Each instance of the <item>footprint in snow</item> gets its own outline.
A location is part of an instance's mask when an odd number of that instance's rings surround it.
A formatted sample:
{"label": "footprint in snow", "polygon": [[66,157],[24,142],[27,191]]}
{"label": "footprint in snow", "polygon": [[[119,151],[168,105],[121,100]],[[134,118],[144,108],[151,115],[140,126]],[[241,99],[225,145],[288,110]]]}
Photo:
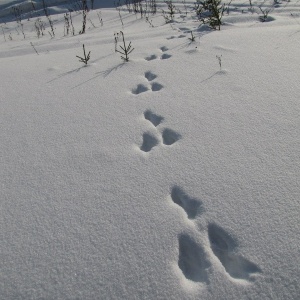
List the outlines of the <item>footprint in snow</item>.
{"label": "footprint in snow", "polygon": [[[142,140],[142,145],[140,146],[140,150],[144,152],[149,152],[162,141],[164,145],[169,145],[167,146],[174,144],[180,137],[180,135],[174,131],[168,128],[166,128],[162,131],[162,135],[161,138],[157,135],[161,133],[156,129],[156,133],[154,134],[147,132],[143,134]],[[149,121],[155,128],[165,119],[161,116],[156,114],[150,110],[146,110],[143,115],[145,120]],[[191,199],[181,199],[182,195],[177,195],[173,194],[174,202],[180,205],[179,202],[181,202],[185,203],[186,200],[189,202],[189,205],[194,201]],[[183,205],[185,208],[185,204]]]}
{"label": "footprint in snow", "polygon": [[154,92],[160,91],[163,87],[164,86],[159,83],[155,82],[154,82],[152,83],[151,84],[151,90]]}
{"label": "footprint in snow", "polygon": [[172,57],[172,55],[165,53],[161,56],[162,61],[163,60],[168,59]]}
{"label": "footprint in snow", "polygon": [[[157,55],[153,54],[154,55],[151,55],[145,58],[145,60],[150,61],[157,59],[159,59],[159,57]],[[170,59],[168,58],[172,57],[172,55],[165,53],[163,53],[160,58],[160,59],[164,60],[166,59]],[[162,52],[166,52],[168,49],[168,48],[164,46],[160,48],[161,53]]]}
{"label": "footprint in snow", "polygon": [[158,76],[150,71],[146,71],[144,77],[145,75],[146,80],[150,83],[150,86],[149,86],[142,84],[138,84],[137,87],[131,90],[132,94],[137,95],[148,91],[149,90],[153,91],[151,92],[156,92],[161,90],[163,87],[163,85],[157,82],[151,82]]}
{"label": "footprint in snow", "polygon": [[[261,269],[254,263],[247,259],[237,253],[238,243],[236,239],[234,238],[220,226],[210,222],[207,228],[211,251],[223,266],[225,271],[231,278],[240,280],[251,281],[255,280],[255,275],[262,273]],[[187,234],[181,234],[179,238],[179,254],[178,265],[186,279],[196,282],[207,282],[208,280],[206,269],[211,265],[206,257],[205,252],[200,244],[198,243]],[[196,219],[196,217],[204,212],[201,201],[190,197],[178,186],[174,186],[171,190],[171,198],[173,202],[179,206],[186,212],[188,219]]]}
{"label": "footprint in snow", "polygon": [[210,243],[211,248],[214,254],[219,260],[223,266],[225,270],[232,278],[245,280],[250,281],[252,278],[252,274],[261,273],[260,268],[255,264],[243,257],[237,254],[235,250],[238,246],[237,241],[228,233],[224,229],[217,225],[213,223],[208,225],[208,235]]}
{"label": "footprint in snow", "polygon": [[208,281],[208,275],[206,269],[210,267],[210,263],[206,257],[205,252],[201,245],[192,238],[187,234],[184,233],[180,235],[178,240],[179,244],[179,252],[178,265],[186,279],[190,280],[194,282],[198,282],[207,283]]}
{"label": "footprint in snow", "polygon": [[160,50],[163,52],[165,52],[169,50],[166,46],[162,46],[161,48],[160,46]]}
{"label": "footprint in snow", "polygon": [[[199,283],[208,283],[208,277],[207,268],[209,268],[211,264],[208,259],[204,249],[199,242],[194,239],[188,234],[184,233],[179,235],[178,243],[179,241],[179,249],[178,266],[182,272],[185,278],[194,282]],[[171,190],[171,198],[174,203],[179,206],[184,210],[187,215],[188,219],[194,219],[203,212],[202,202],[187,195],[181,188],[177,186],[173,186]]]}
{"label": "footprint in snow", "polygon": [[161,116],[157,115],[150,110],[146,110],[144,113],[144,118],[149,121],[156,127],[162,122],[164,118]]}
{"label": "footprint in snow", "polygon": [[143,140],[142,144],[140,148],[141,151],[146,152],[150,152],[154,146],[155,147],[159,143],[158,139],[154,136],[148,133],[144,133],[143,136]]}
{"label": "footprint in snow", "polygon": [[187,36],[185,35],[181,34],[183,35],[175,36],[171,36],[165,39],[169,40],[177,38],[183,38]]}
{"label": "footprint in snow", "polygon": [[145,78],[149,81],[151,81],[157,78],[157,75],[151,72],[152,71],[148,71],[146,72],[145,73]]}
{"label": "footprint in snow", "polygon": [[139,85],[135,88],[131,90],[132,94],[137,95],[146,92],[150,90],[153,92],[161,91],[160,90],[164,87],[160,83],[154,82],[152,84],[151,82],[150,89],[148,86],[141,84],[137,84]]}
{"label": "footprint in snow", "polygon": [[202,203],[200,200],[189,197],[180,187],[176,186],[174,186],[171,191],[171,198],[173,202],[181,207],[186,213],[189,219],[195,219],[195,217],[203,212]]}
{"label": "footprint in snow", "polygon": [[132,94],[133,94],[137,95],[145,92],[149,90],[149,89],[146,85],[140,84],[138,84],[136,88],[132,89]]}
{"label": "footprint in snow", "polygon": [[149,61],[157,59],[157,55],[153,54],[154,55],[151,55],[145,58],[145,60]]}
{"label": "footprint in snow", "polygon": [[165,128],[162,133],[163,144],[168,145],[168,146],[173,144],[181,138],[181,135],[171,129],[167,128]]}

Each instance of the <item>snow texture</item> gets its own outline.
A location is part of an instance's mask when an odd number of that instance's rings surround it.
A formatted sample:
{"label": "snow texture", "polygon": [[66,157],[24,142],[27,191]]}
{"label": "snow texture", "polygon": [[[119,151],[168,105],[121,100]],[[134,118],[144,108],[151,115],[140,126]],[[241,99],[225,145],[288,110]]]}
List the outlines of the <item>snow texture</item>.
{"label": "snow texture", "polygon": [[[253,7],[246,1],[232,1],[229,8],[225,10],[220,31],[201,25],[195,14],[193,2],[172,1],[177,8],[173,21],[167,24],[160,10],[168,8],[163,1],[157,1],[157,13],[144,16],[128,12],[126,5],[116,9],[112,1],[94,1],[94,9],[88,10],[86,34],[78,34],[82,27],[82,14],[73,1],[46,1],[56,37],[50,37],[51,30],[40,1],[35,1],[36,12],[29,1],[6,1],[0,3],[0,63],[1,69],[0,92],[0,216],[1,236],[0,299],[202,299],[213,300],[270,299],[295,300],[300,298],[300,224],[299,220],[300,206],[300,84],[300,1],[252,1]],[[124,31],[126,44],[132,43],[133,51],[129,56],[129,62],[124,62],[115,50],[114,35]],[[66,32],[64,15],[71,12],[75,35]],[[92,55],[86,66],[75,57],[83,55],[82,44]],[[21,22],[16,22],[11,9],[14,4],[22,7]],[[37,36],[35,25],[37,18],[45,25],[44,35]],[[259,6],[270,11],[266,22],[261,22]],[[124,44],[120,34],[117,49]],[[196,41],[190,41],[192,31]]]}

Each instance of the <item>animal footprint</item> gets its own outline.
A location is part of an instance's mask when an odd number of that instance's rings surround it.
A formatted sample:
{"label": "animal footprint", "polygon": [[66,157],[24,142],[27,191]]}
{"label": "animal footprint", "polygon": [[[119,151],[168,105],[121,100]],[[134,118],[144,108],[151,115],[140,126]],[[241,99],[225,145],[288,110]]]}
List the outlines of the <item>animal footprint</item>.
{"label": "animal footprint", "polygon": [[145,78],[149,81],[151,81],[155,79],[156,77],[157,79],[157,75],[156,75],[150,71],[146,71],[148,72],[145,72]]}
{"label": "animal footprint", "polygon": [[176,38],[183,38],[187,36],[183,35],[178,35],[180,36],[175,37],[177,36],[171,36],[166,39],[168,40]]}
{"label": "animal footprint", "polygon": [[136,95],[147,91],[148,90],[150,89],[146,86],[142,84],[138,84],[136,88],[132,90],[132,93]]}
{"label": "animal footprint", "polygon": [[168,59],[171,57],[172,57],[172,55],[165,53],[161,56],[162,61],[163,60]]}
{"label": "animal footprint", "polygon": [[172,130],[173,129],[165,128],[162,133],[163,143],[166,145],[171,145],[173,144],[181,138],[181,135]]}
{"label": "animal footprint", "polygon": [[154,136],[148,133],[144,133],[143,136],[143,142],[140,148],[140,150],[144,152],[148,152],[152,150],[151,149],[157,145],[158,145],[158,139]]}
{"label": "animal footprint", "polygon": [[[149,61],[153,60],[158,59],[158,56],[154,54],[152,55],[151,55],[145,58],[145,60]],[[168,59],[171,57],[172,57],[172,55],[165,53],[159,58],[163,60]],[[166,47],[162,47],[159,49],[163,52],[167,51],[169,49]]]}
{"label": "animal footprint", "polygon": [[183,190],[176,186],[174,186],[171,191],[171,198],[175,204],[176,204],[183,208],[185,212],[186,212],[189,219],[194,219],[197,215],[203,211],[204,210],[200,207],[202,206],[202,202],[196,199],[190,198]]}
{"label": "animal footprint", "polygon": [[211,266],[210,265],[209,261],[206,259],[204,250],[201,246],[187,234],[181,234],[179,237],[179,254],[178,265],[181,270],[183,274],[186,278],[195,282],[208,282],[208,277],[206,269]]}
{"label": "animal footprint", "polygon": [[156,59],[157,59],[157,55],[153,54],[154,55],[151,55],[145,58],[145,60],[150,61]]}
{"label": "animal footprint", "polygon": [[[211,222],[208,226],[208,237],[210,242],[210,246],[213,253],[223,266],[227,274],[234,279],[249,281],[253,281],[255,279],[254,275],[262,272],[260,268],[255,264],[237,253],[238,243],[234,238],[221,227]],[[179,254],[178,265],[182,272],[186,278],[195,282],[208,282],[208,277],[206,269],[211,266],[201,245],[188,235],[182,233],[179,237]],[[189,197],[182,189],[177,186],[174,186],[171,191],[171,198],[173,202],[183,208],[189,219],[195,219],[197,215],[203,211],[202,206],[202,202],[196,199]]]}
{"label": "animal footprint", "polygon": [[159,83],[155,82],[151,82],[151,81],[155,79],[158,76],[153,73],[149,71],[145,72],[145,77],[148,81],[152,83],[150,85],[150,87],[143,84],[138,84],[136,88],[132,89],[131,93],[137,95],[143,93],[147,91],[151,88],[151,91],[156,92],[156,91],[160,91],[163,87],[164,86]]}
{"label": "animal footprint", "polygon": [[[193,213],[190,211],[193,209],[198,209],[200,202],[196,204],[197,200],[191,199],[182,192],[172,192],[172,197],[173,201],[184,208],[187,213],[189,217],[194,218]],[[143,133],[143,142],[140,148],[143,152],[149,152],[152,148],[160,143],[160,139],[153,135],[149,133]],[[171,145],[177,141],[181,136],[173,130],[167,128],[162,131],[162,140],[163,144],[167,145]],[[165,119],[161,116],[157,115],[150,110],[146,110],[144,113],[144,118],[150,122],[156,127]],[[163,87],[157,83],[152,83],[152,89],[153,91],[161,89]]]}
{"label": "animal footprint", "polygon": [[233,253],[233,250],[238,247],[237,242],[223,229],[219,226],[215,224],[209,224],[208,229],[208,234],[212,251],[222,264],[229,275],[234,278],[237,279],[251,280],[251,274],[256,273],[261,273],[260,268],[256,265],[243,257]]}
{"label": "animal footprint", "polygon": [[169,50],[166,46],[162,46],[161,48],[160,46],[160,50],[163,52],[167,52],[165,51]]}
{"label": "animal footprint", "polygon": [[151,85],[151,90],[155,92],[158,91],[160,91],[163,87],[164,86],[156,82],[153,82]]}
{"label": "animal footprint", "polygon": [[150,121],[155,127],[159,125],[162,122],[164,118],[161,116],[157,115],[151,111],[149,110],[148,110],[144,112],[144,116],[146,120]]}

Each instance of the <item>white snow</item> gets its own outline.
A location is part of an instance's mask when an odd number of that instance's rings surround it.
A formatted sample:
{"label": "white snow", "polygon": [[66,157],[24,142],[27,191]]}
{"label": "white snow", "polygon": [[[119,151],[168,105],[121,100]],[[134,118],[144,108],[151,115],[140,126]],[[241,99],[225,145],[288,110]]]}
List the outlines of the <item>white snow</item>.
{"label": "white snow", "polygon": [[[25,40],[15,19],[0,19],[0,96],[0,170],[1,236],[0,299],[252,299],[300,299],[300,200],[300,81],[300,2],[295,0],[274,5],[273,1],[255,1],[253,14],[248,1],[231,1],[229,15],[225,11],[220,32],[202,25],[195,16],[193,0],[186,2],[187,16],[182,1],[173,1],[177,9],[173,23],[166,24],[160,9],[168,10],[164,2],[158,2],[158,11],[148,19],[128,12],[125,5],[120,10],[123,26],[112,1],[95,1],[95,10],[89,10],[86,33],[80,35],[82,16],[80,12],[72,12],[76,35],[64,36],[64,14],[68,7],[57,2],[51,11],[55,29],[55,38],[49,38],[50,26],[45,16],[39,15],[46,27],[45,34],[38,39],[34,27],[37,16],[22,18]],[[125,64],[115,51],[114,34],[122,30],[134,49]],[[83,55],[82,44],[92,56],[86,67],[75,57]],[[260,6],[271,9],[267,22],[259,22]],[[189,40],[191,29],[196,37],[194,43]],[[104,20],[102,27],[98,15]],[[118,47],[123,45],[120,37]],[[221,68],[217,56],[221,58]]]}

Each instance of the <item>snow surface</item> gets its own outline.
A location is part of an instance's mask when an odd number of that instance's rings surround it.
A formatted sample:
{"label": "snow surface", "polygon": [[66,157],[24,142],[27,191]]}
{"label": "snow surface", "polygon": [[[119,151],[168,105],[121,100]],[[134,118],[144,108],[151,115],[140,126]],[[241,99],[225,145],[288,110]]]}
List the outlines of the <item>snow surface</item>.
{"label": "snow surface", "polygon": [[[64,14],[67,6],[55,6],[55,38],[50,39],[47,18],[40,16],[46,25],[45,35],[38,39],[34,27],[37,16],[23,20],[25,39],[21,33],[21,27],[14,21],[1,24],[5,35],[1,35],[0,52],[1,81],[0,114],[1,253],[0,299],[296,299],[300,299],[300,200],[299,166],[300,158],[300,68],[300,1],[282,2],[274,7],[273,2],[253,1],[255,12],[250,12],[248,0],[231,2],[229,14],[225,13],[221,31],[214,31],[200,24],[192,10],[194,2],[186,2],[187,16],[182,1],[174,2],[181,12],[177,11],[173,22],[166,25],[160,9],[167,6],[159,2],[157,14],[148,16],[153,28],[146,19],[127,11],[125,5],[120,12],[124,24],[122,28],[118,11],[107,1],[95,1],[97,9],[89,11],[87,32],[80,35],[82,15],[78,12],[72,12],[76,35],[64,36]],[[134,48],[128,63],[123,63],[119,54],[115,53],[114,33],[124,31],[127,44],[130,40]],[[260,22],[258,4],[271,9],[267,22]],[[82,56],[82,44],[92,55],[86,67],[75,56]],[[195,43],[189,40],[191,29],[196,37]],[[216,57],[221,57],[221,71]],[[101,11],[103,26],[98,22]]]}

